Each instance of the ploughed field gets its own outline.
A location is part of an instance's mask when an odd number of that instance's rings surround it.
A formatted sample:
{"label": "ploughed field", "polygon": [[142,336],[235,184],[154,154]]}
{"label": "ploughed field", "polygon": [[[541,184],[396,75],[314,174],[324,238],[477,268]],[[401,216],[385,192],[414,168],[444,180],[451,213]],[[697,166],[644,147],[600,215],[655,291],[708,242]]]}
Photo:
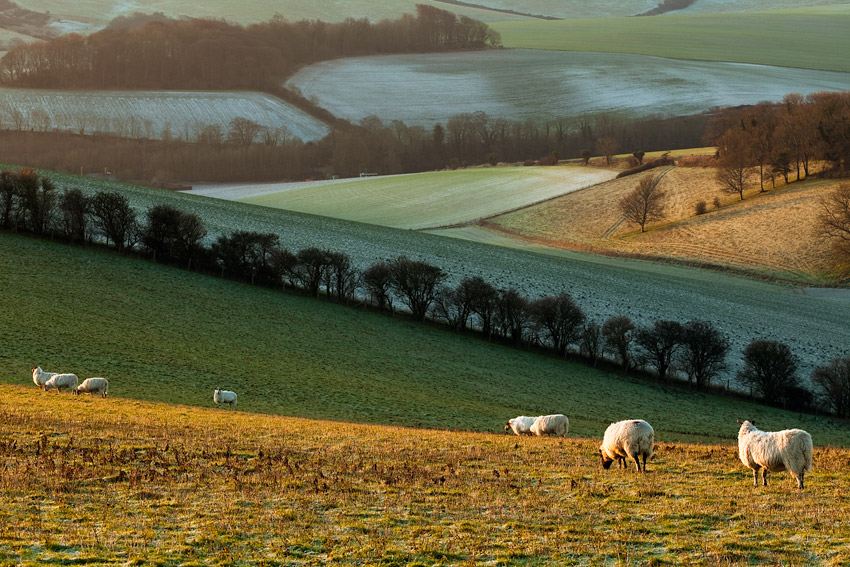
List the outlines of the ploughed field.
{"label": "ploughed field", "polygon": [[[303,68],[285,83],[335,115],[356,122],[372,114],[387,122],[398,119],[409,125],[432,126],[437,123],[445,125],[452,115],[484,111],[488,116],[518,121],[581,116],[603,113],[635,117],[697,114],[718,106],[732,106],[780,99],[788,93],[806,94],[827,90],[850,89],[850,68],[838,67],[842,72],[778,66],[791,64],[787,58],[770,66],[710,61],[686,61],[673,52],[652,57],[622,53],[601,53],[557,50],[557,46],[534,49],[487,50],[445,54],[422,54],[355,57],[322,62]],[[608,20],[593,20],[600,26]]]}
{"label": "ploughed field", "polygon": [[217,126],[225,138],[231,121],[236,118],[246,118],[270,129],[285,129],[289,138],[298,137],[305,141],[318,140],[330,131],[325,124],[288,103],[266,94],[250,92],[140,91],[70,91],[35,89],[0,89],[0,106],[3,110],[2,122],[7,128],[42,131],[59,130],[82,134],[107,133],[133,138],[181,138],[185,140],[196,140],[204,126]]}
{"label": "ploughed field", "polygon": [[95,398],[45,394],[27,386],[0,386],[0,460],[3,466],[0,515],[0,549],[9,565],[68,564],[391,565],[777,565],[844,566],[850,541],[849,450],[817,446],[805,491],[798,491],[787,473],[771,475],[771,485],[754,489],[751,474],[736,458],[734,422],[714,425],[728,439],[720,444],[696,445],[670,442],[657,434],[656,455],[644,475],[618,469],[602,470],[597,453],[601,430],[586,438],[521,438],[494,433],[472,433],[361,425],[134,401],[119,397]]}

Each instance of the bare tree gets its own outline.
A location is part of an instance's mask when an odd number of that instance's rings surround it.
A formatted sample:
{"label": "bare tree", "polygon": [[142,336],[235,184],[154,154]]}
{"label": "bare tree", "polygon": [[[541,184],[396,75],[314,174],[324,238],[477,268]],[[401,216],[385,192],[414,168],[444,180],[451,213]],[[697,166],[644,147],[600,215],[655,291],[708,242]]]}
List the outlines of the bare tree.
{"label": "bare tree", "polygon": [[752,342],[744,349],[743,356],[744,368],[738,372],[738,378],[741,383],[752,386],[766,402],[771,403],[787,402],[788,389],[797,387],[799,382],[797,375],[797,369],[799,365],[799,358],[793,354],[787,345],[778,341],[758,339]]}
{"label": "bare tree", "polygon": [[660,320],[654,322],[652,326],[638,329],[635,338],[635,342],[646,353],[649,363],[656,368],[660,380],[665,380],[667,372],[671,365],[674,356],[681,343],[683,331],[683,327],[679,322],[668,320]]}
{"label": "bare tree", "polygon": [[596,141],[596,148],[598,152],[606,157],[606,164],[610,165],[613,157],[617,152],[619,148],[619,143],[615,138],[609,137],[601,138]]}
{"label": "bare tree", "polygon": [[752,168],[752,160],[746,138],[741,130],[732,128],[723,134],[718,143],[718,165],[716,173],[716,178],[721,185],[721,189],[725,192],[738,195],[743,200],[743,192],[751,174]]}
{"label": "bare tree", "polygon": [[663,218],[663,209],[665,193],[656,189],[657,183],[651,175],[641,179],[634,191],[622,198],[619,205],[624,216],[630,221],[640,226],[641,232],[645,232],[645,227],[648,222]]}
{"label": "bare tree", "polygon": [[244,146],[250,145],[261,131],[261,125],[245,117],[236,117],[230,121],[229,125],[228,140],[235,145]]}
{"label": "bare tree", "polygon": [[422,261],[414,261],[402,256],[390,262],[391,281],[393,289],[410,310],[414,319],[423,322],[433,301],[439,284],[445,279],[446,275],[441,268],[434,266]]}
{"label": "bare tree", "polygon": [[842,183],[836,190],[821,199],[820,203],[821,209],[818,219],[817,231],[823,238],[831,240],[836,251],[843,256],[850,257],[850,183]]}
{"label": "bare tree", "polygon": [[364,271],[362,275],[362,281],[365,288],[371,297],[371,301],[381,310],[392,310],[392,298],[390,294],[392,278],[390,266],[385,262],[380,262],[371,266]]}
{"label": "bare tree", "polygon": [[628,371],[630,365],[632,360],[631,353],[631,344],[634,334],[635,326],[629,317],[623,316],[613,316],[608,319],[602,324],[601,331],[601,336],[605,346],[615,352],[619,359],[624,371]]}
{"label": "bare tree", "polygon": [[817,367],[812,374],[812,382],[819,388],[821,397],[827,406],[839,417],[850,417],[850,357],[832,359],[829,364]]}
{"label": "bare tree", "polygon": [[678,356],[679,363],[688,376],[689,382],[694,383],[699,390],[709,386],[714,376],[726,368],[726,358],[730,345],[729,340],[708,321],[692,320],[683,325],[682,346]]}
{"label": "bare tree", "polygon": [[562,293],[557,296],[545,296],[533,302],[530,307],[534,323],[538,331],[546,334],[553,349],[561,356],[566,356],[567,347],[578,339],[585,317],[583,312],[568,293]]}

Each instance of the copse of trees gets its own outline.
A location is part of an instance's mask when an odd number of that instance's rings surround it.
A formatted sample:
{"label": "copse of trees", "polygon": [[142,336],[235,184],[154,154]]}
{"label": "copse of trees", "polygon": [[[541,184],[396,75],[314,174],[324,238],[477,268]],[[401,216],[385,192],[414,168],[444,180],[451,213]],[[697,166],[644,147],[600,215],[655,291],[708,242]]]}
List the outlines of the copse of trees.
{"label": "copse of trees", "polygon": [[[445,284],[447,274],[438,266],[401,256],[358,269],[346,253],[312,247],[293,252],[283,247],[277,234],[238,230],[217,236],[209,246],[205,244],[207,233],[201,218],[168,205],[155,205],[139,216],[124,196],[116,192],[99,192],[89,197],[73,187],[60,193],[49,179],[27,169],[0,172],[0,224],[5,230],[64,240],[73,244],[110,247],[122,254],[133,254],[187,269],[267,287],[295,291],[311,297],[393,313],[395,303],[404,305],[411,319],[445,323],[454,330],[471,333],[512,346],[541,350],[561,358],[580,358],[596,366],[600,361],[648,376],[651,370],[662,382],[683,375],[694,388],[705,391],[726,367],[730,344],[722,332],[707,321],[694,320],[683,323],[662,319],[642,328],[624,316],[612,316],[601,325],[587,316],[568,292],[531,299],[514,289],[498,289],[479,276],[464,278],[456,287]],[[812,408],[812,393],[800,386],[796,372],[799,361],[785,344],[757,339],[743,351],[744,367],[737,377],[766,403],[798,409]],[[850,360],[837,359],[818,367],[811,376],[821,402],[834,414],[847,417],[850,412]],[[37,202],[38,216],[32,212]]]}
{"label": "copse of trees", "polygon": [[790,173],[796,172],[796,180],[809,175],[811,162],[818,159],[829,164],[833,174],[846,175],[850,166],[850,92],[817,92],[804,97],[798,94],[788,94],[780,103],[763,103],[753,106],[721,110],[707,126],[706,141],[718,148],[718,180],[726,191],[744,197],[744,190],[753,176],[758,178],[760,191],[767,191],[767,181],[773,186],[777,175],[788,181]]}
{"label": "copse of trees", "polygon": [[316,20],[292,22],[276,17],[267,22],[244,26],[218,20],[190,19],[171,20],[159,18],[137,27],[110,27],[89,35],[67,34],[52,40],[19,45],[6,53],[0,62],[0,75],[4,84],[21,87],[75,89],[277,89],[282,81],[302,65],[343,56],[466,49],[500,45],[499,35],[484,23],[427,5],[416,5],[416,14],[373,23],[365,19],[350,18],[341,23],[328,23]]}

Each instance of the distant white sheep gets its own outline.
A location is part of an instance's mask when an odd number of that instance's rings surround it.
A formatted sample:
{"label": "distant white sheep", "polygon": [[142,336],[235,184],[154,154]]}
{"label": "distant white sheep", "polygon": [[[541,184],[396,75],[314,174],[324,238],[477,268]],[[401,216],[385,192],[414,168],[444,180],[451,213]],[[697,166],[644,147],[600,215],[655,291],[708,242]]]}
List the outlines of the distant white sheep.
{"label": "distant white sheep", "polygon": [[224,390],[220,388],[215,388],[214,395],[213,399],[216,404],[220,404],[224,403],[228,404],[232,407],[236,407],[237,403],[237,395],[235,392]]}
{"label": "distant white sheep", "polygon": [[43,388],[47,381],[58,373],[43,371],[40,366],[32,368],[33,383],[38,387]]}
{"label": "distant white sheep", "polygon": [[796,480],[799,489],[804,489],[804,474],[812,470],[813,443],[809,433],[800,429],[791,429],[773,432],[760,431],[752,421],[739,421],[740,427],[738,435],[738,451],[741,462],[753,470],[754,486],[758,486],[759,469],[761,470],[763,486],[767,486],[767,472],[789,471]]}
{"label": "distant white sheep", "polygon": [[49,391],[55,389],[60,392],[62,388],[67,388],[72,392],[77,388],[78,382],[78,378],[76,374],[68,373],[61,374],[55,374],[45,383],[43,387],[45,391]]}
{"label": "distant white sheep", "polygon": [[[606,429],[600,449],[603,468],[608,469],[615,459],[619,462],[621,467],[626,468],[625,460],[629,458],[634,461],[638,472],[646,472],[646,460],[654,455],[654,431],[651,425],[643,420],[625,420],[613,423]],[[644,462],[642,468],[639,458]]]}
{"label": "distant white sheep", "polygon": [[530,429],[531,433],[537,436],[550,436],[565,437],[569,428],[569,422],[567,417],[563,414],[552,414],[537,417],[532,425]]}
{"label": "distant white sheep", "polygon": [[109,384],[107,379],[102,377],[86,378],[74,391],[74,394],[88,393],[91,395],[98,392],[103,398],[107,397]]}
{"label": "distant white sheep", "polygon": [[528,416],[518,416],[509,420],[506,423],[504,428],[506,433],[510,431],[519,436],[526,435],[531,435],[531,427],[537,418],[536,416],[532,417]]}

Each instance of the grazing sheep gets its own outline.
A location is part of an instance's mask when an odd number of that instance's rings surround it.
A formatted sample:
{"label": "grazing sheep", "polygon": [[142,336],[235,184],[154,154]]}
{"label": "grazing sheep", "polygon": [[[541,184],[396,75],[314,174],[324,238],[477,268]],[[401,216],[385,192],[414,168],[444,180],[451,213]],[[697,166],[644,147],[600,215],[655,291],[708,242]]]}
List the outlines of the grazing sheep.
{"label": "grazing sheep", "polygon": [[[606,429],[600,449],[603,469],[609,469],[614,460],[618,460],[622,467],[626,468],[626,459],[630,458],[635,462],[638,472],[646,472],[646,460],[654,455],[654,431],[651,425],[643,420],[626,420],[613,423]],[[643,468],[638,458],[643,460]]]}
{"label": "grazing sheep", "polygon": [[812,470],[813,443],[809,433],[800,429],[792,429],[773,432],[765,432],[756,428],[753,421],[737,421],[741,425],[738,435],[738,451],[741,462],[753,470],[754,486],[758,486],[759,469],[761,470],[763,485],[767,487],[767,473],[788,470],[796,480],[799,489],[804,489],[804,474]]}
{"label": "grazing sheep", "polygon": [[55,374],[45,383],[43,387],[46,392],[54,389],[60,392],[62,388],[67,388],[72,392],[77,388],[78,382],[78,378],[76,374],[68,373],[62,374]]}
{"label": "grazing sheep", "polygon": [[523,416],[519,416],[509,420],[506,423],[504,428],[506,433],[510,431],[519,436],[524,435],[531,435],[531,427],[537,418],[535,417]]}
{"label": "grazing sheep", "polygon": [[551,414],[537,417],[530,429],[531,433],[537,436],[541,436],[545,435],[550,436],[565,437],[569,428],[569,422],[567,417],[563,414]]}
{"label": "grazing sheep", "polygon": [[234,392],[226,390],[222,390],[221,388],[215,388],[214,395],[213,399],[216,404],[221,404],[223,403],[230,404],[231,407],[235,407],[237,404],[237,394]]}
{"label": "grazing sheep", "polygon": [[88,393],[91,395],[98,392],[103,398],[107,397],[108,391],[108,382],[107,378],[97,377],[85,379],[74,391],[74,394],[78,395],[82,393]]}
{"label": "grazing sheep", "polygon": [[43,371],[39,366],[32,368],[33,381],[37,387],[43,388],[46,382],[55,375],[58,373],[56,373]]}

